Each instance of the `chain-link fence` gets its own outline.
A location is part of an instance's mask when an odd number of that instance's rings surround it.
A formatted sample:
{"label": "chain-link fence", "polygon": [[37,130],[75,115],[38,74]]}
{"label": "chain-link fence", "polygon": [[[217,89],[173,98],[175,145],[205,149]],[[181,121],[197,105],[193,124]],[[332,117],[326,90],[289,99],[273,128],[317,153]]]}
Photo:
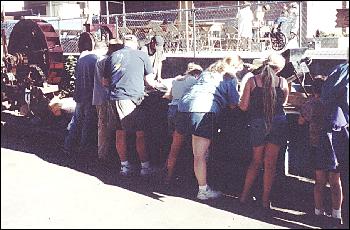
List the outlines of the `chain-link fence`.
{"label": "chain-link fence", "polygon": [[[248,48],[252,51],[260,51],[271,48],[271,40],[268,35],[275,25],[275,21],[282,15],[284,11],[288,12],[291,2],[286,1],[264,2],[253,2],[250,7],[253,18],[252,37],[252,42],[251,47],[247,47],[241,42],[242,38],[239,29],[240,25],[239,11],[246,7],[246,5],[239,5],[239,2],[230,2],[233,4],[228,6],[200,8],[185,10],[177,10],[121,14],[109,15],[108,21],[106,16],[99,17],[95,22],[106,23],[113,23],[118,22],[115,25],[118,37],[122,39],[127,34],[135,34],[142,43],[147,43],[153,35],[159,35],[163,37],[165,42],[164,47],[166,52],[170,52],[174,53],[181,52],[194,52],[194,54],[203,51],[226,50],[243,50]],[[306,17],[302,17],[301,1],[293,5],[296,9],[295,13],[297,16],[294,23],[298,26],[296,34],[299,40],[299,46],[304,39],[300,40],[301,34],[305,35],[307,33],[300,33],[307,28],[302,28],[302,24],[299,20]],[[289,38],[289,34],[285,36]]]}
{"label": "chain-link fence", "polygon": [[[92,19],[93,34],[100,40],[105,35],[116,37],[123,39],[124,35],[129,34],[135,34],[142,43],[148,43],[155,34],[164,37],[164,44],[165,52],[170,53],[192,52],[195,54],[202,51],[229,50],[239,50],[246,49],[245,44],[242,43],[239,29],[240,19],[236,17],[246,5],[239,5],[239,1],[230,1],[230,5],[215,7],[198,8],[186,10],[174,10],[150,12],[132,13],[109,15],[108,20],[106,16],[94,16]],[[283,11],[287,11],[291,2],[285,1],[259,1],[251,3],[250,8],[253,15],[252,40],[250,50],[255,51],[261,51],[265,49],[271,48],[271,38],[267,36],[273,27],[275,20],[281,16]],[[42,18],[52,24],[59,36],[64,53],[78,53],[78,45],[79,35],[85,31],[85,26],[86,18],[62,19],[55,18],[47,19]],[[297,2],[298,26],[298,38],[302,38],[298,44],[305,40],[306,32],[306,22],[300,23],[299,20],[306,18],[301,8],[303,2]],[[14,25],[15,20],[10,22],[5,22],[6,26],[6,34],[8,37]]]}

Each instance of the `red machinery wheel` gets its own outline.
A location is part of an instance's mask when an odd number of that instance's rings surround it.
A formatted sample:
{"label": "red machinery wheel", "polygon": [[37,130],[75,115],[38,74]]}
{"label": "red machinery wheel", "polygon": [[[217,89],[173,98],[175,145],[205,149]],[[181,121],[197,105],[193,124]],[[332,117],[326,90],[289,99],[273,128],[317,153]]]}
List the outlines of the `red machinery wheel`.
{"label": "red machinery wheel", "polygon": [[16,23],[10,36],[8,48],[8,52],[13,55],[20,54],[26,57],[27,61],[24,65],[35,65],[40,67],[46,77],[47,82],[50,84],[59,84],[63,75],[64,65],[63,50],[60,43],[59,36],[55,31],[52,25],[43,20],[37,19],[24,19]]}

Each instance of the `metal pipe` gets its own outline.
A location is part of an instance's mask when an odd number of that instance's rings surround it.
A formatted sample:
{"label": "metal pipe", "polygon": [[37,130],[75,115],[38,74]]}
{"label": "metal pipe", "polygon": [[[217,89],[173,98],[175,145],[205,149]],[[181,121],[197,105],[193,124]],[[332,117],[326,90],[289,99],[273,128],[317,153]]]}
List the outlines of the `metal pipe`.
{"label": "metal pipe", "polygon": [[123,27],[126,27],[126,16],[125,5],[125,1],[122,1],[123,7]]}
{"label": "metal pipe", "polygon": [[193,49],[194,59],[196,56],[196,28],[195,17],[196,11],[194,10],[192,10],[192,14],[193,30]]}
{"label": "metal pipe", "polygon": [[106,20],[106,24],[109,24],[109,12],[108,1],[106,1],[106,15],[107,19]]}
{"label": "metal pipe", "polygon": [[116,17],[115,15],[116,27],[116,38],[119,39],[119,21],[117,20],[119,20],[117,15]]}
{"label": "metal pipe", "polygon": [[302,42],[301,44],[302,38],[302,15],[303,17],[302,12],[302,1],[300,1],[299,4],[299,20],[298,18],[299,22],[299,39],[298,44],[300,48],[302,44]]}
{"label": "metal pipe", "polygon": [[186,8],[185,17],[186,23],[185,21],[186,39],[186,52],[189,52],[189,36],[188,25],[189,27],[188,22],[188,1],[185,1],[185,10]]}

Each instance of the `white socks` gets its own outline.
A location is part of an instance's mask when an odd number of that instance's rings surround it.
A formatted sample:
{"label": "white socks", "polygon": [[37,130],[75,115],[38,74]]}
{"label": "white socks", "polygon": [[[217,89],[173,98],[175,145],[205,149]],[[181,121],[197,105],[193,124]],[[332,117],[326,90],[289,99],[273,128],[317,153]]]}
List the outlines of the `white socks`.
{"label": "white socks", "polygon": [[141,162],[141,167],[144,168],[149,168],[150,166],[150,161],[145,161],[147,162]]}
{"label": "white socks", "polygon": [[[341,209],[338,210],[332,209],[332,218],[342,219],[341,218]],[[320,210],[316,208],[315,209],[315,215],[319,216],[322,215],[326,215],[326,214],[324,210]]]}
{"label": "white socks", "polygon": [[315,215],[319,216],[320,215],[325,215],[326,214],[324,210],[320,210],[316,208],[315,209]]}
{"label": "white socks", "polygon": [[336,209],[332,209],[332,217],[334,218],[341,219],[341,209],[337,210]]}
{"label": "white socks", "polygon": [[121,166],[129,166],[129,162],[127,161],[122,161],[121,164]]}
{"label": "white socks", "polygon": [[206,191],[208,186],[209,185],[205,185],[203,186],[199,186],[199,190]]}

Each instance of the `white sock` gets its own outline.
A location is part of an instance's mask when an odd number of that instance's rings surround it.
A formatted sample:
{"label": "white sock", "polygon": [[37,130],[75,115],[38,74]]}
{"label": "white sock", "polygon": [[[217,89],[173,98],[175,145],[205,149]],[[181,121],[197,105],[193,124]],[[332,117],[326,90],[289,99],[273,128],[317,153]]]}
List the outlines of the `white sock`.
{"label": "white sock", "polygon": [[325,211],[323,210],[322,210],[315,208],[315,215],[325,215]]}
{"label": "white sock", "polygon": [[150,162],[148,161],[144,162],[141,162],[141,167],[144,168],[149,168],[150,166]]}
{"label": "white sock", "polygon": [[123,166],[129,166],[129,162],[127,161],[122,161],[121,164]]}
{"label": "white sock", "polygon": [[337,210],[336,209],[332,209],[332,217],[335,218],[341,219],[341,209]]}
{"label": "white sock", "polygon": [[207,185],[207,184],[203,186],[199,186],[199,190],[206,191],[208,186]]}

